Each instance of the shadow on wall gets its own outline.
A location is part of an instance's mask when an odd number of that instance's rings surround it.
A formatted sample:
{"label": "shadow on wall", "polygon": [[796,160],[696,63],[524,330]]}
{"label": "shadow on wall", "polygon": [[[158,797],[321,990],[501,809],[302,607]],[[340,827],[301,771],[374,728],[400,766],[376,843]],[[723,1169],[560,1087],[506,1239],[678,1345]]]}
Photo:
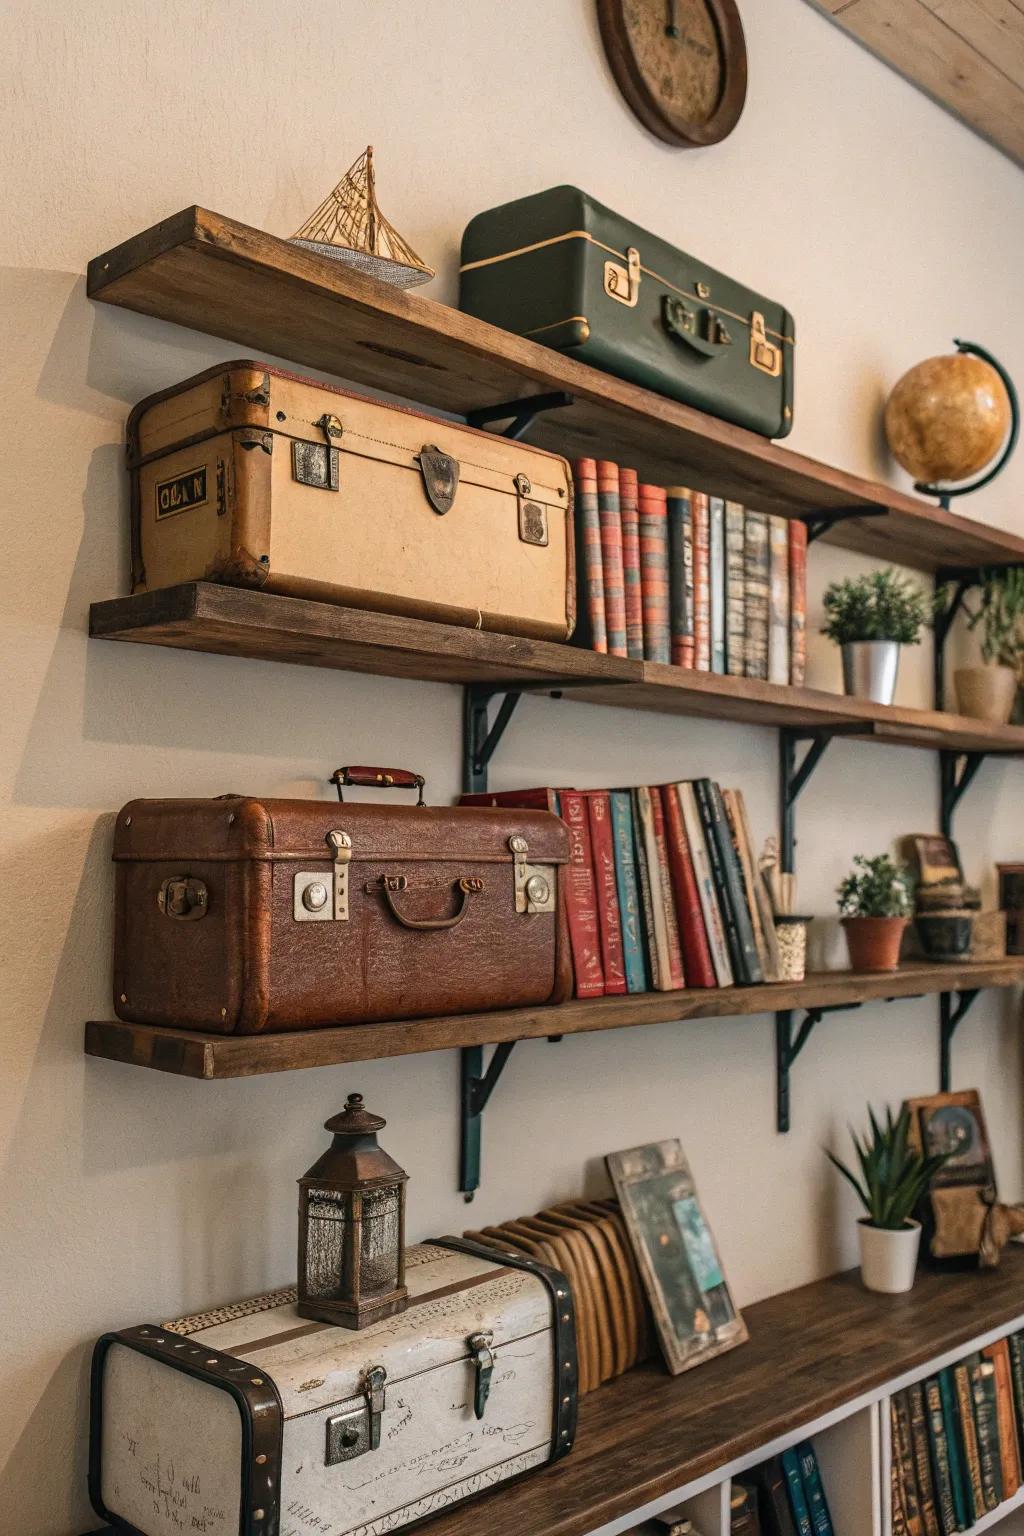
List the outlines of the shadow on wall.
{"label": "shadow on wall", "polygon": [[[33,1361],[31,1388],[39,1396],[15,1443],[7,1448],[0,1470],[0,1508],[7,1512],[31,1511],[39,1499],[40,1467],[50,1467],[52,1476],[50,1515],[62,1532],[97,1531],[98,1518],[89,1508],[87,1498],[88,1436],[82,1433],[71,1438],[70,1454],[64,1429],[71,1411],[74,1423],[88,1423],[91,1343],[82,1343],[51,1365],[52,1372],[40,1392],[39,1385],[48,1363],[40,1358]],[[55,1513],[56,1503],[52,1489],[59,1487],[62,1492],[60,1514]]]}

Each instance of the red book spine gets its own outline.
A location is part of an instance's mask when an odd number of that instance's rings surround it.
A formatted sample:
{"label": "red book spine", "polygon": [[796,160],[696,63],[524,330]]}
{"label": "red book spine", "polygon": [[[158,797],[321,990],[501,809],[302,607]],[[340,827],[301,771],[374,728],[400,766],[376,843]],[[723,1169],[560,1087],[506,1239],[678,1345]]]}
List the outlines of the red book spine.
{"label": "red book spine", "polygon": [[670,663],[671,658],[670,609],[667,502],[666,490],[650,485],[640,485],[639,490],[640,550],[644,648],[645,659],[654,662]]}
{"label": "red book spine", "polygon": [[622,536],[618,466],[610,461],[598,461],[596,466],[604,598],[608,654],[627,657],[627,647]]}
{"label": "red book spine", "polygon": [[674,786],[668,785],[660,788],[671,879],[679,928],[684,970],[688,986],[714,988],[717,983],[703,916],[693,863],[678,797]]}
{"label": "red book spine", "polygon": [[604,983],[587,804],[583,794],[573,791],[563,791],[560,795],[561,814],[569,829],[570,845],[570,859],[567,878],[567,912],[575,975],[576,997],[586,998],[604,995]]}
{"label": "red book spine", "polygon": [[691,506],[693,557],[693,598],[694,666],[696,670],[711,671],[710,571],[710,528],[708,496],[703,493],[694,491]]}
{"label": "red book spine", "polygon": [[603,577],[597,473],[596,460],[580,459],[573,463],[575,499],[575,531],[577,550],[577,581],[582,601],[579,605],[584,622],[584,632],[589,635],[590,648],[604,654],[608,650]]}
{"label": "red book spine", "polygon": [[460,806],[491,808],[501,807],[546,810],[559,815],[557,791],[548,786],[514,791],[465,793],[461,795],[458,802]]}
{"label": "red book spine", "polygon": [[672,989],[682,988],[686,984],[678,923],[671,879],[665,821],[661,796],[657,788],[652,787],[650,791],[652,819],[660,873],[661,892],[667,932],[670,984]]}
{"label": "red book spine", "polygon": [[606,995],[625,994],[627,990],[622,933],[610,812],[609,797],[607,791],[587,792],[591,841],[604,976],[604,990]]}
{"label": "red book spine", "polygon": [[806,663],[806,586],[807,530],[806,525],[798,519],[790,519],[788,524],[789,586],[790,608],[790,684],[801,687],[805,683]]}
{"label": "red book spine", "polygon": [[638,475],[634,469],[619,468],[619,483],[627,652],[628,658],[644,660],[643,615],[640,558],[638,491]]}

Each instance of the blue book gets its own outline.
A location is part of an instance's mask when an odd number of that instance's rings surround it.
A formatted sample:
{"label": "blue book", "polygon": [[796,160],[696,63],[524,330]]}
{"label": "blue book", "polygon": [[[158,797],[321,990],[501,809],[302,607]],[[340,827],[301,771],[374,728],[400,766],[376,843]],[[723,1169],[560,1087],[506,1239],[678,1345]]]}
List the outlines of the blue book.
{"label": "blue book", "polygon": [[709,501],[709,584],[710,608],[711,672],[724,675],[727,670],[726,647],[726,591],[727,575],[726,554],[725,503],[722,497],[710,496]]}
{"label": "blue book", "polygon": [[807,1441],[796,1447],[800,1465],[800,1473],[809,1510],[813,1536],[834,1536],[834,1531],[816,1456],[811,1442]]}
{"label": "blue book", "polygon": [[612,790],[609,795],[617,890],[620,914],[627,992],[631,994],[645,992],[650,988],[645,961],[644,920],[634,852],[634,836],[631,793],[627,790]]}
{"label": "blue book", "polygon": [[781,1461],[786,1478],[790,1507],[797,1530],[798,1536],[814,1536],[808,1504],[801,1475],[799,1458],[796,1450],[791,1448],[782,1454]]}

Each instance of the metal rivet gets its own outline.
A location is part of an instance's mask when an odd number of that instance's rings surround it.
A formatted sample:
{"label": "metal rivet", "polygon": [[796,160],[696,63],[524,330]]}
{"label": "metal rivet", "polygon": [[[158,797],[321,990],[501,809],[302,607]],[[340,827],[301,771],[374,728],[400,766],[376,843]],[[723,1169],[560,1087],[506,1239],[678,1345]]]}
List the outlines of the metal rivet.
{"label": "metal rivet", "polygon": [[260,1453],[255,1459],[257,1465],[262,1465],[266,1463],[267,1459],[266,1454]]}
{"label": "metal rivet", "polygon": [[121,992],[120,997],[120,1001],[123,1003],[127,1002],[127,995]]}
{"label": "metal rivet", "polygon": [[162,1345],[166,1343],[166,1338],[158,1336],[155,1340],[156,1343]]}
{"label": "metal rivet", "polygon": [[251,1379],[251,1384],[258,1386],[263,1385],[263,1378],[255,1377]]}
{"label": "metal rivet", "polygon": [[124,824],[126,827],[132,825],[132,817],[128,815],[125,819]]}
{"label": "metal rivet", "polygon": [[568,1395],[562,1399],[562,1405],[568,1407],[571,1403],[571,1399]]}
{"label": "metal rivet", "polygon": [[228,825],[234,824],[235,817],[235,813],[230,813],[227,818]]}
{"label": "metal rivet", "polygon": [[562,1313],[562,1322],[568,1324],[570,1320],[570,1314],[566,1313]]}
{"label": "metal rivet", "polygon": [[550,888],[547,880],[543,876],[534,875],[526,882],[526,894],[529,900],[538,904],[546,902],[550,894]]}
{"label": "metal rivet", "polygon": [[556,1292],[556,1296],[558,1300],[564,1299],[566,1292],[565,1294],[564,1290],[558,1289]]}
{"label": "metal rivet", "polygon": [[567,1372],[571,1372],[572,1368],[572,1363],[567,1361],[564,1366],[564,1370]]}
{"label": "metal rivet", "polygon": [[257,1520],[261,1520],[265,1517],[265,1512],[261,1507],[253,1511],[253,1519]]}
{"label": "metal rivet", "polygon": [[286,420],[286,413],[282,411],[278,411],[276,414],[276,419],[282,422]]}
{"label": "metal rivet", "polygon": [[222,1007],[221,1012],[221,1017],[226,1019],[227,1015],[227,1009]]}
{"label": "metal rivet", "polygon": [[515,853],[524,853],[528,851],[528,844],[526,839],[522,835],[514,834],[508,840],[510,849]]}
{"label": "metal rivet", "polygon": [[207,1366],[211,1367],[216,1366],[218,1362],[215,1358],[208,1358],[205,1363]]}
{"label": "metal rivet", "polygon": [[568,1439],[570,1433],[566,1430],[562,1430],[562,1436],[561,1436],[563,1440]]}

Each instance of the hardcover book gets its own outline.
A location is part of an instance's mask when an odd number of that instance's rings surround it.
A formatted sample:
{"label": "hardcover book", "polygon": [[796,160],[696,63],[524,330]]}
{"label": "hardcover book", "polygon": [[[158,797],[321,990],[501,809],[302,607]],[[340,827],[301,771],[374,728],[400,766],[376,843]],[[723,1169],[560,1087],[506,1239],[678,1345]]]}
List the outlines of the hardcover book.
{"label": "hardcover book", "polygon": [[726,674],[726,558],[725,535],[725,503],[721,497],[709,496],[709,579],[711,646],[711,671],[718,674]]}
{"label": "hardcover book", "polygon": [[789,566],[790,633],[790,670],[789,681],[794,686],[804,686],[806,671],[806,591],[807,527],[801,520],[794,518],[787,522]]}
{"label": "hardcover book", "polygon": [[605,609],[597,473],[597,465],[594,459],[584,458],[573,462],[574,492],[574,520],[576,543],[576,568],[580,600],[577,605],[578,623],[575,640],[598,652],[607,654],[608,646]]}
{"label": "hardcover book", "polygon": [[585,796],[579,792],[566,790],[559,793],[560,814],[570,830],[570,858],[567,882],[568,893],[567,912],[574,965],[577,998],[600,997],[604,992],[604,981],[587,802]]}
{"label": "hardcover book", "polygon": [[911,1450],[913,1455],[918,1493],[919,1508],[925,1536],[941,1536],[932,1474],[931,1451],[922,1385],[918,1381],[907,1390],[910,1418]]}
{"label": "hardcover book", "polygon": [[587,791],[586,795],[589,811],[589,823],[596,892],[605,995],[621,995],[627,992],[609,799],[608,791]]}
{"label": "hardcover book", "polygon": [[[654,882],[657,878],[657,854],[653,844],[653,828],[650,815],[649,792],[636,788],[631,791],[635,845],[636,863],[644,924],[651,985],[653,990],[670,990],[669,973],[666,962],[667,937],[664,931],[664,913],[658,889],[656,898]],[[646,824],[644,817],[644,803],[647,811]]]}
{"label": "hardcover book", "polygon": [[786,1476],[779,1456],[774,1456],[749,1472],[749,1476],[759,1489],[759,1505],[764,1536],[797,1536],[797,1529],[789,1502]]}
{"label": "hardcover book", "polygon": [[617,465],[609,461],[597,461],[596,469],[607,644],[608,654],[623,657],[627,656],[627,646],[622,531],[619,490],[619,470]]}
{"label": "hardcover book", "polygon": [[931,1458],[931,1466],[936,1510],[942,1536],[955,1536],[959,1529],[955,1504],[943,1408],[938,1377],[929,1377],[924,1384],[924,1393]]}
{"label": "hardcover book", "polygon": [[982,1487],[986,1510],[995,1509],[1003,1498],[1002,1480],[995,1383],[995,1370],[991,1361],[971,1356],[969,1371],[974,1408]]}
{"label": "hardcover book", "polygon": [[706,931],[695,869],[683,818],[678,785],[669,784],[660,788],[664,817],[672,888],[678,922],[683,961],[683,972],[688,986],[709,988],[716,986],[716,978]]}
{"label": "hardcover book", "polygon": [[898,1392],[890,1400],[893,1460],[898,1466],[901,1491],[901,1501],[906,1521],[908,1536],[924,1536],[924,1529],[920,1511],[911,1436],[909,1407],[906,1392]]}
{"label": "hardcover book", "polygon": [[798,1536],[815,1536],[804,1486],[801,1475],[799,1459],[796,1448],[791,1448],[782,1453],[781,1464],[786,1477],[790,1508]]}
{"label": "hardcover book", "polygon": [[992,1363],[994,1373],[996,1412],[1002,1482],[1002,1496],[1005,1500],[1016,1493],[1021,1484],[1021,1476],[1018,1445],[1016,1415],[1008,1340],[1004,1337],[983,1350],[983,1356]]}
{"label": "hardcover book", "polygon": [[746,677],[765,680],[768,676],[770,566],[768,535],[768,517],[764,514],[747,510],[745,525],[745,567]]}
{"label": "hardcover book", "polygon": [[[656,899],[659,892],[663,910],[666,941],[665,958],[667,962],[668,986],[672,989],[681,989],[685,984],[680,938],[671,882],[662,798],[657,787],[646,789],[657,864],[657,880],[652,880],[652,898]],[[663,965],[662,974],[664,979],[666,969]]]}
{"label": "hardcover book", "polygon": [[972,1523],[981,1518],[987,1508],[982,1481],[978,1439],[975,1420],[970,1368],[968,1362],[962,1362],[953,1368],[961,1442],[972,1508]]}
{"label": "hardcover book", "polygon": [[645,659],[654,662],[669,663],[671,658],[669,597],[667,499],[664,489],[641,483],[639,490],[640,557]]}
{"label": "hardcover book", "polygon": [[772,515],[769,519],[769,611],[768,680],[775,684],[788,685],[790,680],[790,645],[789,546],[786,519]]}
{"label": "hardcover book", "polygon": [[681,782],[676,786],[694,869],[708,943],[717,980],[719,986],[733,986],[734,977],[722,911],[720,906],[706,838],[693,783]]}
{"label": "hardcover book", "polygon": [[644,660],[644,645],[639,530],[638,478],[636,470],[619,467],[620,511],[622,538],[627,654],[630,659]]}
{"label": "hardcover book", "polygon": [[614,848],[619,909],[627,990],[631,994],[644,993],[649,987],[645,958],[646,936],[634,849],[635,845],[631,795],[628,790],[609,791],[609,799]]}
{"label": "hardcover book", "polygon": [[729,675],[744,676],[746,664],[745,567],[745,512],[742,505],[734,501],[725,501],[726,623],[726,670]]}
{"label": "hardcover book", "polygon": [[693,556],[694,608],[694,665],[697,670],[711,671],[711,628],[709,559],[710,551],[709,497],[703,492],[693,492],[691,498],[691,513]]}
{"label": "hardcover book", "polygon": [[814,1536],[834,1536],[833,1526],[817,1459],[812,1443],[806,1440],[797,1447],[801,1477],[807,1500]]}
{"label": "hardcover book", "polygon": [[777,981],[780,977],[779,952],[770,900],[759,869],[755,863],[744,799],[741,790],[722,790],[722,797],[734,846],[742,873],[747,906],[751,921],[755,945],[763,979],[767,982]]}
{"label": "hardcover book", "polygon": [[667,504],[669,536],[671,659],[674,664],[690,668],[694,667],[694,591],[691,492],[686,487],[676,486],[667,490]]}
{"label": "hardcover book", "polygon": [[1019,1332],[1009,1336],[1008,1342],[1018,1442],[1018,1455],[1020,1463],[1024,1468],[1024,1337]]}
{"label": "hardcover book", "polygon": [[757,954],[742,878],[718,786],[711,779],[700,779],[693,782],[703,826],[717,892],[722,912],[733,971],[740,985],[759,983],[763,978]]}
{"label": "hardcover book", "polygon": [[964,1457],[954,1377],[949,1367],[939,1373],[938,1377],[954,1507],[956,1515],[956,1529],[963,1532],[973,1521],[973,1508]]}

